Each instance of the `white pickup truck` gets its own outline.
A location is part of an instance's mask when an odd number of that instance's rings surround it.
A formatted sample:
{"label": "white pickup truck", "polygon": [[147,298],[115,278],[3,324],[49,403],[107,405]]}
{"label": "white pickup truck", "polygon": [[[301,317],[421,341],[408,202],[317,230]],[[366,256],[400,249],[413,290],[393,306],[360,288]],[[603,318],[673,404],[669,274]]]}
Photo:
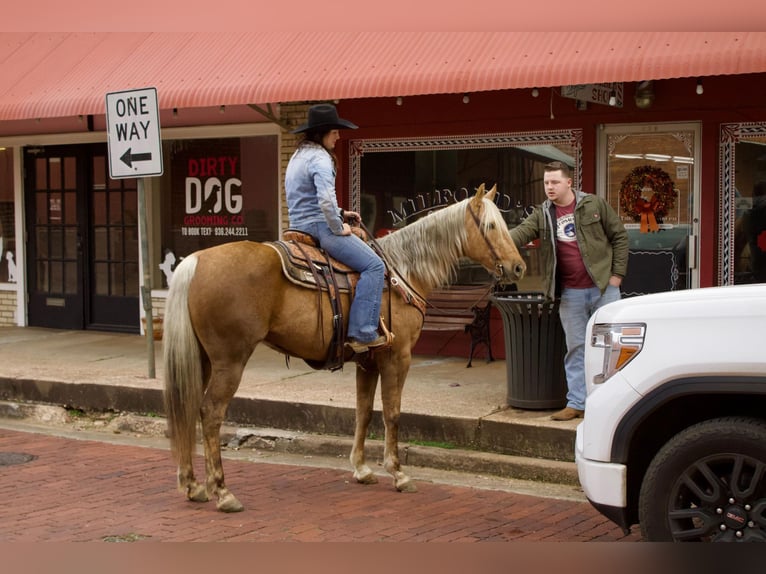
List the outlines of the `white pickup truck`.
{"label": "white pickup truck", "polygon": [[585,357],[588,392],[585,417],[577,429],[575,455],[580,481],[586,495],[594,507],[628,532],[638,522],[645,541],[766,541],[766,284],[693,289],[627,298],[599,309],[589,321]]}

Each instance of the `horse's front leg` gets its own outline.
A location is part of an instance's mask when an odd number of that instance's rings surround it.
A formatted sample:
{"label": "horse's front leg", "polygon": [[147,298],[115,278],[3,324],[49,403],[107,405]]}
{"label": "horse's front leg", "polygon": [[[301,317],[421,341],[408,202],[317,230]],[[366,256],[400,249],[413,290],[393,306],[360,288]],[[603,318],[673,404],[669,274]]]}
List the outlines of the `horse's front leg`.
{"label": "horse's front leg", "polygon": [[374,484],[378,482],[377,478],[365,461],[365,440],[371,420],[376,389],[379,374],[374,365],[370,364],[368,369],[364,369],[357,365],[356,372],[356,408],[354,440],[350,456],[350,462],[354,471],[353,475],[357,482],[364,484]]}
{"label": "horse's front leg", "polygon": [[240,502],[228,489],[225,484],[220,445],[220,430],[227,408],[239,385],[242,371],[233,373],[229,371],[216,373],[213,369],[213,374],[203,400],[201,411],[204,451],[207,477],[206,481],[208,494],[217,497],[217,506],[218,510],[229,513],[243,511],[244,507]]}
{"label": "horse's front leg", "polygon": [[417,487],[410,477],[401,470],[398,447],[398,436],[402,393],[411,358],[407,357],[399,360],[393,360],[384,365],[381,369],[381,394],[383,409],[383,418],[385,429],[384,468],[393,477],[395,488],[401,492],[417,492]]}

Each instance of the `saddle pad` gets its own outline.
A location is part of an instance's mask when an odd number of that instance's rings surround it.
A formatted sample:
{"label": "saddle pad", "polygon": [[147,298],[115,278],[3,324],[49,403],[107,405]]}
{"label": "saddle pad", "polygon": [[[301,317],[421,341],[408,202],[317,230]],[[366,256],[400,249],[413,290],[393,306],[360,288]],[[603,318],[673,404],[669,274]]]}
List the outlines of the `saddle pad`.
{"label": "saddle pad", "polygon": [[[328,261],[325,253],[318,248],[303,243],[299,245],[293,241],[263,242],[274,249],[280,256],[284,275],[294,283],[312,288],[328,289],[328,281],[332,281],[322,270],[328,268]],[[356,286],[360,274],[339,261],[330,258],[338,290],[342,292],[349,292]],[[319,286],[310,265],[314,266],[316,273],[320,278]]]}

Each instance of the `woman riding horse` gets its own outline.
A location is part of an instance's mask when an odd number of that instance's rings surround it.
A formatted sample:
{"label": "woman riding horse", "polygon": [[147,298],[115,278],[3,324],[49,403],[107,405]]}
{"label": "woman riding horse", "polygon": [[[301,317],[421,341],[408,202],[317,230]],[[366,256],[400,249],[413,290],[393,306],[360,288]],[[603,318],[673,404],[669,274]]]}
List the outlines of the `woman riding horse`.
{"label": "woman riding horse", "polygon": [[[215,496],[219,511],[238,512],[244,507],[225,485],[218,434],[227,409],[240,383],[243,371],[255,347],[262,343],[286,355],[317,362],[327,359],[333,326],[316,319],[332,313],[327,298],[318,298],[315,290],[296,285],[284,276],[279,253],[267,244],[245,241],[224,244],[190,254],[176,268],[166,303],[163,340],[166,412],[172,448],[178,462],[178,487],[191,501],[205,501]],[[383,421],[385,426],[384,466],[399,491],[416,491],[414,483],[401,469],[398,454],[398,431],[402,392],[410,365],[412,349],[420,334],[424,317],[421,309],[431,291],[454,280],[459,262],[465,256],[483,265],[499,283],[518,283],[526,269],[494,199],[495,187],[486,193],[482,184],[475,195],[454,203],[378,240],[391,274],[391,287],[382,297],[381,312],[396,335],[391,346],[356,356],[356,423],[350,459],[356,481],[367,485],[378,481],[365,461],[364,444],[371,418],[377,384],[380,379]],[[201,418],[207,477],[205,485],[197,482],[191,460],[196,446],[196,424]],[[340,294],[343,317],[347,317],[350,303],[348,294]]]}

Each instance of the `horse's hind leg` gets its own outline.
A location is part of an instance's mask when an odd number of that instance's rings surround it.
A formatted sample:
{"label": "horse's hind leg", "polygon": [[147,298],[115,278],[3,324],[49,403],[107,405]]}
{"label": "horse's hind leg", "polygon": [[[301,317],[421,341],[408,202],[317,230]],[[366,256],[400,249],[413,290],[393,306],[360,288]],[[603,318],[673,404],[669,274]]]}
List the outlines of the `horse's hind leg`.
{"label": "horse's hind leg", "polygon": [[217,509],[226,512],[238,512],[244,510],[244,506],[240,502],[228,489],[225,485],[220,444],[220,429],[225,416],[228,405],[235,393],[240,383],[244,365],[233,365],[226,368],[217,368],[213,367],[209,383],[204,396],[201,408],[203,439],[207,477],[207,493],[217,498]]}
{"label": "horse's hind leg", "polygon": [[181,492],[185,493],[188,500],[195,502],[206,502],[209,500],[207,488],[196,480],[192,462],[193,450],[189,450],[181,455],[178,461],[178,487]]}
{"label": "horse's hind leg", "polygon": [[357,482],[364,484],[377,484],[377,478],[365,461],[365,440],[372,415],[375,392],[377,387],[378,371],[371,366],[370,371],[357,366],[356,374],[356,407],[355,430],[353,445],[350,456],[350,461],[354,471],[353,475]]}

